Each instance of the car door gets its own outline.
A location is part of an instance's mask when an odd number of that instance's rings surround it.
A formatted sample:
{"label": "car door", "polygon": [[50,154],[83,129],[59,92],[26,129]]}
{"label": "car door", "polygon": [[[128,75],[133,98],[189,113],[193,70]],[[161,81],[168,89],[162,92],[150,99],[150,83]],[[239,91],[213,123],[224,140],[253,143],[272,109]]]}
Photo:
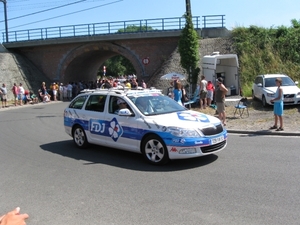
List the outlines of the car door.
{"label": "car door", "polygon": [[91,95],[87,101],[85,108],[86,115],[88,115],[89,121],[89,129],[88,138],[90,143],[92,143],[100,145],[107,145],[107,142],[109,139],[106,132],[107,128],[107,122],[105,119],[105,111],[107,95],[104,93],[95,94]]}
{"label": "car door", "polygon": [[[110,143],[110,146],[116,148],[135,152],[139,152],[139,140],[137,137],[138,133],[137,126],[137,117],[130,106],[130,101],[120,96],[110,96],[108,104],[108,112],[106,113],[105,120],[107,121],[108,137],[108,143]],[[133,114],[129,116],[125,115],[121,116],[116,113],[120,107],[116,104],[120,98],[121,99],[126,102],[127,108]]]}
{"label": "car door", "polygon": [[70,104],[64,111],[64,123],[65,131],[70,135],[72,135],[72,131],[74,126],[76,125],[80,126],[84,129],[87,134],[88,132],[88,115],[87,117],[83,108],[85,104],[85,102],[88,97],[88,95],[82,95],[80,96],[75,98]]}

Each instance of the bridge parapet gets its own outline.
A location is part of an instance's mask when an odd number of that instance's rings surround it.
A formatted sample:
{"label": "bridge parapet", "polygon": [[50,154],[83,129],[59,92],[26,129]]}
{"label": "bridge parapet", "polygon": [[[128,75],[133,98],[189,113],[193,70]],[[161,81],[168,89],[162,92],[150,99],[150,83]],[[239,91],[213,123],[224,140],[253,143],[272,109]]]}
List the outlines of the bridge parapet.
{"label": "bridge parapet", "polygon": [[[141,20],[136,20],[122,21],[75,25],[55,27],[41,28],[26,30],[12,31],[8,32],[8,43],[15,42],[33,41],[42,40],[65,38],[76,37],[88,36],[103,35],[126,33],[146,33],[162,31],[178,30],[182,30],[185,26],[186,21],[184,17],[175,17],[173,18],[145,19]],[[192,21],[195,29],[199,30],[202,28],[225,28],[225,20],[224,15],[211,15],[209,16],[203,16],[203,20],[201,25],[201,20],[200,16],[196,16],[192,17]],[[4,31],[3,36],[3,40],[5,40],[6,34]]]}

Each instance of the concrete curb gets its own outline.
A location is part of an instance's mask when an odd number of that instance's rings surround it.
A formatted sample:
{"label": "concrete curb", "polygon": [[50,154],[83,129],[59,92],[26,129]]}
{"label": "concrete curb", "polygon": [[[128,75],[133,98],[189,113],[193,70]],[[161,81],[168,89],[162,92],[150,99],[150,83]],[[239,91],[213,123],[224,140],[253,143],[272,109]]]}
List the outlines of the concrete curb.
{"label": "concrete curb", "polygon": [[8,107],[2,108],[1,104],[0,106],[0,112],[2,111],[6,111],[14,109],[18,109],[26,107],[42,106],[48,104],[51,104],[62,103],[62,101],[58,101],[60,100],[56,101],[52,101],[45,103],[41,102],[32,104],[23,104],[22,106],[18,105],[16,106],[13,104],[9,104]]}
{"label": "concrete curb", "polygon": [[252,130],[244,131],[246,130],[240,130],[228,129],[227,132],[229,133],[240,134],[257,135],[261,135],[282,136],[300,136],[300,132],[291,132],[279,131],[263,130],[258,131]]}

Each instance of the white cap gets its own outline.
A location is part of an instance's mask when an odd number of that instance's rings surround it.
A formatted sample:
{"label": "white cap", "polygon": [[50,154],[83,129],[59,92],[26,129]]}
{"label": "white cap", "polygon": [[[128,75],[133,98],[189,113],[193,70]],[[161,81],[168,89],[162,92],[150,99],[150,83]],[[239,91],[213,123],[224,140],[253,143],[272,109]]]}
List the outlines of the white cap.
{"label": "white cap", "polygon": [[124,103],[126,102],[122,99],[118,99],[117,102],[118,105],[122,103]]}

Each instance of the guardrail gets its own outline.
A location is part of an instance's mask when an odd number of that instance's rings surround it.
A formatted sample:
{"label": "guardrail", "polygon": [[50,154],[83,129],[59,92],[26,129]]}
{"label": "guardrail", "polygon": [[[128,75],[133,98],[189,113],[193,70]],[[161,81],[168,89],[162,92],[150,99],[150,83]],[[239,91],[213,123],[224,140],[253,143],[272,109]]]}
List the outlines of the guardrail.
{"label": "guardrail", "polygon": [[[186,21],[184,17],[177,17],[173,18],[166,18],[152,19],[136,20],[109,22],[75,25],[55,27],[41,28],[25,30],[13,31],[8,32],[8,42],[12,42],[29,41],[50,39],[57,38],[66,38],[83,36],[104,35],[110,34],[131,33],[149,32],[158,31],[178,30],[182,30],[185,26]],[[212,16],[203,16],[203,27],[207,28],[211,25],[215,25],[219,27],[224,27],[224,15],[214,15]],[[201,22],[199,16],[195,16],[191,18],[195,29],[201,29]],[[3,31],[3,42],[5,42],[6,33]],[[214,23],[210,23],[209,21],[214,21]]]}
{"label": "guardrail", "polygon": [[225,25],[225,15],[211,15],[207,16],[202,16],[203,18],[203,28],[217,28],[221,26],[222,27],[226,26]]}

